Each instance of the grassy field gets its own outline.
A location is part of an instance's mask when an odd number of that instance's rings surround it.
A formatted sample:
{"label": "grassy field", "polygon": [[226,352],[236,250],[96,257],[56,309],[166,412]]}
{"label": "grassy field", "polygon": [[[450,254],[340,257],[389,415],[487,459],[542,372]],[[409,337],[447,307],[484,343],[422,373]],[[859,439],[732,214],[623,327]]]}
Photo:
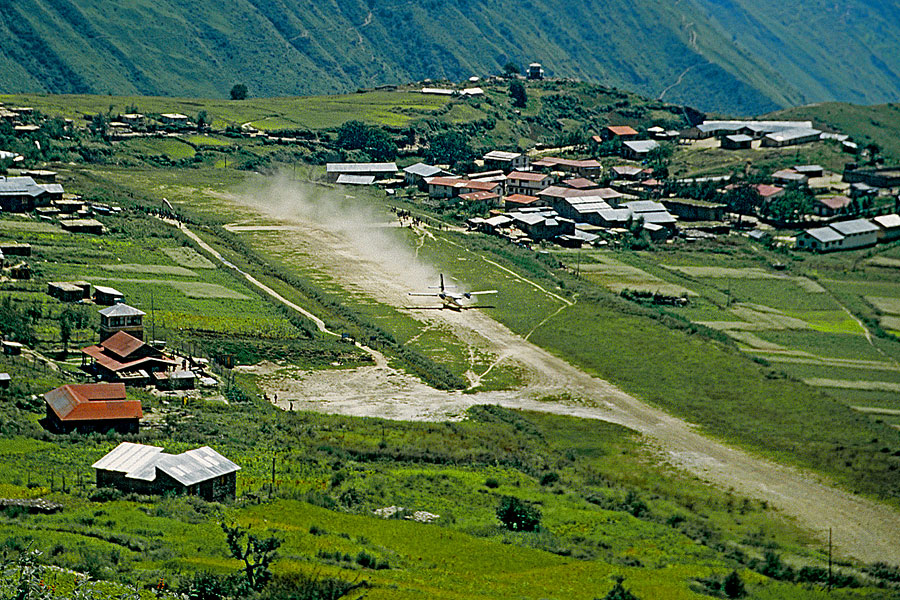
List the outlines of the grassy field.
{"label": "grassy field", "polygon": [[735,172],[743,173],[748,166],[757,171],[772,172],[800,164],[818,164],[831,171],[840,172],[848,161],[848,155],[843,153],[839,144],[831,141],[824,141],[800,146],[784,148],[759,148],[747,150],[727,150],[716,147],[710,148],[704,145],[688,146],[675,153],[670,168],[672,175],[679,177],[692,177],[726,175]]}
{"label": "grassy field", "polygon": [[[97,577],[151,586],[164,577],[169,589],[179,589],[197,570],[223,575],[236,570],[239,563],[227,557],[218,519],[226,519],[284,540],[275,567],[276,578],[300,571],[369,582],[368,598],[596,598],[610,590],[613,575],[626,576],[627,586],[642,598],[700,598],[696,579],[737,568],[755,597],[819,598],[818,591],[769,579],[742,565],[755,565],[765,548],[805,564],[822,565],[823,550],[808,547],[806,538],[759,503],[707,488],[702,483],[661,467],[637,435],[615,425],[542,414],[512,412],[490,407],[472,409],[470,421],[456,424],[399,423],[277,411],[255,403],[225,407],[221,404],[196,402],[170,416],[170,433],[146,432],[141,440],[177,452],[205,439],[241,465],[238,502],[231,507],[178,498],[91,500],[90,464],[118,442],[114,440],[88,440],[75,436],[52,443],[31,437],[0,440],[0,488],[7,497],[48,497],[66,504],[66,511],[55,515],[6,514],[0,521],[0,539],[11,552],[30,544],[47,549],[50,562],[85,570]],[[511,495],[541,507],[543,527],[538,533],[512,533],[499,526],[493,510],[502,495]],[[439,514],[433,525],[374,517],[371,511],[389,505]],[[383,565],[378,570],[361,567],[355,558],[364,552]],[[277,456],[276,485],[269,496],[271,456]],[[866,588],[866,598],[889,597]],[[831,597],[852,597],[837,589]],[[24,412],[26,424],[38,417]]]}
{"label": "grassy field", "polygon": [[[12,96],[0,94],[0,102],[28,105],[48,115],[74,119],[80,121],[85,117],[102,112],[126,113],[133,109],[144,114],[181,113],[194,118],[200,110],[206,110],[214,127],[223,128],[227,125],[249,123],[260,129],[316,129],[336,127],[348,120],[357,119],[372,124],[399,127],[445,106],[450,101],[445,97],[403,92],[370,92],[363,94],[282,98],[256,98],[244,101],[205,99],[201,101],[183,98],[28,94]],[[190,136],[187,141],[200,145],[216,145],[215,139]]]}

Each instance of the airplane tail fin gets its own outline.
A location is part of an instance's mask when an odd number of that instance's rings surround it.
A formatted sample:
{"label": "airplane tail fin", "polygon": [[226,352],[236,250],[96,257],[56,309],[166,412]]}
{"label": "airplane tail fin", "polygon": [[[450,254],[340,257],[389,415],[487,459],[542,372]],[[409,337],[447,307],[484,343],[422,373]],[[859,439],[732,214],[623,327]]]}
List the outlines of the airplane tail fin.
{"label": "airplane tail fin", "polygon": [[440,288],[441,292],[444,292],[445,290],[444,277],[442,273],[440,275]]}

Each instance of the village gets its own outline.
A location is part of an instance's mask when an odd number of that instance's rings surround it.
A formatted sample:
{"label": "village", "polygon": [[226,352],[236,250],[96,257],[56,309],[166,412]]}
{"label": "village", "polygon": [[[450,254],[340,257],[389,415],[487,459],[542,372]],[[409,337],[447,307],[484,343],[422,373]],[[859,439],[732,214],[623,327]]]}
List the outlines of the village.
{"label": "village", "polygon": [[[827,140],[855,157],[861,150],[847,135],[815,129],[810,121],[706,120],[684,130],[611,124],[585,142],[579,157],[569,147],[563,157],[543,151],[490,150],[473,163],[471,172],[453,173],[450,165],[431,165],[420,161],[398,169],[396,162],[326,163],[323,184],[337,186],[376,186],[386,191],[389,199],[401,195],[432,210],[463,206],[482,214],[464,219],[466,230],[500,237],[525,248],[550,242],[565,247],[635,247],[713,239],[733,232],[780,246],[822,252],[863,248],[900,239],[900,168],[859,167],[850,160],[842,173],[830,172],[815,164],[799,164],[773,172],[767,180],[747,180],[735,175],[694,179],[667,178],[667,158],[689,147],[718,148],[723,150],[786,149]],[[45,393],[47,429],[63,433],[99,431],[138,432],[143,416],[140,402],[127,399],[126,386],[147,387],[176,395],[200,387],[213,388],[219,384],[206,358],[168,353],[163,342],[145,338],[143,310],[127,305],[125,295],[112,287],[81,281],[48,281],[47,294],[61,302],[99,304],[98,343],[80,349],[82,372],[95,382],[65,385]],[[73,233],[104,235],[105,225],[94,217],[116,215],[120,206],[83,201],[79,195],[66,193],[53,171],[20,169],[18,174],[0,176],[0,210],[5,213],[28,214]],[[158,483],[158,494],[181,482],[183,491],[219,498],[234,496],[234,473],[239,467],[207,448],[226,472],[214,468],[203,476],[177,477],[175,464],[190,464],[191,454],[154,473],[163,449],[126,443],[96,464],[98,484],[149,491]],[[131,111],[110,122],[92,120],[112,143],[143,137],[174,136],[212,130],[202,113],[197,123],[180,113],[164,113],[153,118]],[[1,247],[4,272],[12,279],[30,279],[30,245],[6,242]],[[12,124],[15,135],[27,135],[40,129],[31,120],[33,108],[2,107],[0,118]],[[462,89],[423,87],[421,93],[474,99],[485,94],[475,76]],[[788,195],[802,198],[806,205],[786,219],[773,217],[767,207]],[[230,134],[258,138],[268,135],[246,125]],[[543,68],[535,62],[526,71],[527,80],[542,81]],[[4,150],[0,157],[15,167],[24,157]],[[21,353],[19,342],[3,341],[7,353]],[[691,190],[703,189],[705,199],[691,198]],[[275,136],[276,143],[295,143],[297,139]],[[9,374],[2,373],[0,382],[9,383]],[[197,470],[205,460],[194,458]]]}
{"label": "village", "polygon": [[[321,510],[445,527],[454,506],[393,499],[360,483],[371,471],[406,461],[413,467],[456,461],[443,456],[408,459],[386,428],[370,418],[372,447],[343,451],[354,421],[311,421],[304,411],[329,411],[329,397],[348,417],[411,417],[424,444],[443,418],[449,435],[472,423],[459,405],[510,401],[527,379],[509,357],[531,352],[529,337],[563,311],[582,311],[548,327],[555,353],[584,343],[570,324],[591,331],[589,345],[641,331],[646,322],[690,339],[671,353],[689,357],[698,339],[719,353],[717,368],[740,361],[741,373],[777,387],[782,401],[800,384],[837,390],[855,381],[820,377],[819,367],[880,373],[852,411],[895,431],[894,405],[876,395],[896,387],[875,345],[849,357],[820,356],[818,348],[829,329],[865,337],[845,307],[796,264],[850,256],[864,268],[893,269],[895,259],[851,252],[862,249],[892,249],[900,238],[900,167],[887,167],[876,149],[806,120],[702,120],[682,129],[617,118],[571,144],[483,145],[460,134],[477,152],[462,161],[428,160],[427,136],[383,128],[386,136],[409,136],[398,155],[364,161],[365,148],[340,148],[341,125],[312,136],[262,130],[247,122],[216,130],[209,120],[174,112],[129,111],[64,122],[64,136],[90,135],[111,152],[102,162],[35,161],[24,148],[0,153],[1,286],[16,301],[6,301],[39,328],[30,341],[9,326],[0,331],[8,372],[0,374],[0,389],[35,415],[40,443],[76,449],[79,502],[100,513],[99,502],[171,507],[176,497],[204,512],[198,523],[253,505],[267,519],[268,502],[308,502]],[[420,245],[460,274],[460,284],[498,288],[495,305],[473,303],[474,314],[386,304],[406,282],[388,279],[346,249],[317,239],[321,222],[311,226],[255,208],[227,204],[246,181],[261,195],[313,191],[362,213],[370,202],[377,223],[353,221],[354,233],[367,240],[365,229],[387,229]],[[296,146],[315,149],[316,162],[235,162],[242,148],[203,161],[115,154],[134,142],[198,139],[259,143],[273,153]],[[56,464],[48,473],[26,473],[29,498],[0,498],[0,508],[52,515],[77,511],[64,495],[76,475],[58,477]],[[508,77],[411,85],[403,94],[449,99],[453,107],[484,101]],[[672,176],[674,158],[704,154],[751,157],[725,175]],[[352,541],[384,556],[383,562],[317,550],[327,567],[358,568],[368,576],[400,561],[361,537]],[[888,292],[864,296],[877,310],[865,321],[882,340],[895,335],[898,310]],[[0,117],[25,141],[47,124],[32,108],[1,107]],[[634,333],[637,352],[608,359],[625,387],[634,382],[649,342]],[[523,484],[493,457],[487,468],[508,479],[477,486],[516,494]],[[560,474],[546,465],[536,470],[535,489],[561,496]],[[633,320],[609,334],[598,312],[601,301]],[[508,346],[470,347],[458,340],[481,336],[491,343],[524,320]],[[606,507],[649,523],[650,514],[628,500]],[[580,405],[569,386],[539,401]],[[810,148],[825,148],[829,162],[800,160]],[[728,403],[710,401],[720,388],[703,399],[720,421]],[[519,80],[543,82],[542,67],[535,62]],[[301,535],[327,539],[316,523],[303,525]],[[356,260],[377,272],[352,280]],[[751,164],[755,152],[780,166],[772,169]],[[313,260],[324,260],[332,281],[325,285]],[[500,251],[472,261],[481,243]],[[814,374],[780,373],[781,361]],[[494,318],[502,324],[487,332],[474,328]],[[48,265],[76,247],[63,268]],[[240,326],[217,328],[222,320],[242,318]],[[66,311],[78,311],[78,327],[63,318]],[[526,438],[516,421],[510,440]],[[282,262],[309,260],[292,272]],[[677,393],[653,391],[654,403]],[[891,278],[879,270],[876,291]],[[381,393],[394,405],[376,407]],[[730,492],[721,509],[732,512]]]}

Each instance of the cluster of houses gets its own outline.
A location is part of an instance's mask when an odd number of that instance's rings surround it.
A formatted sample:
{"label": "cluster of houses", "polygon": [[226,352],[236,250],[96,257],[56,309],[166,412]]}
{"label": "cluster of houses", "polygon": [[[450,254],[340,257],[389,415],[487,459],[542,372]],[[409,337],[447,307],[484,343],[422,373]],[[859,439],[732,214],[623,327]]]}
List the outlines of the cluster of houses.
{"label": "cluster of houses", "polygon": [[857,219],[833,222],[826,226],[802,231],[795,238],[795,248],[822,252],[845,250],[874,246],[878,243],[895,241],[900,239],[900,215],[895,213],[873,217],[869,219]]}
{"label": "cluster of houses", "polygon": [[92,215],[106,215],[121,211],[119,207],[111,206],[101,203],[86,203],[78,196],[66,193],[62,185],[56,181],[57,173],[53,171],[41,170],[24,171],[18,176],[0,176],[0,212],[21,213],[35,212],[39,218],[51,221],[56,220],[64,230],[75,233],[101,234],[105,232],[105,226]]}
{"label": "cluster of houses", "polygon": [[[45,428],[58,433],[115,431],[122,434],[138,433],[144,415],[141,401],[128,398],[127,386],[152,384],[163,390],[193,389],[196,378],[204,378],[203,363],[195,359],[178,361],[155,346],[143,341],[143,311],[118,302],[101,310],[100,342],[81,349],[83,369],[98,379],[96,383],[62,385],[43,394],[46,407]],[[224,501],[235,498],[237,471],[241,468],[207,446],[174,455],[165,453],[162,448],[124,442],[94,464],[97,487],[114,488],[126,493],[147,494],[184,494],[197,495],[209,501]],[[69,300],[89,293],[90,285],[85,282],[49,283],[55,295],[61,293]]]}
{"label": "cluster of houses", "polygon": [[856,148],[846,135],[829,133],[814,128],[811,121],[735,121],[707,120],[700,124],[680,132],[680,138],[687,140],[700,140],[714,138],[720,140],[720,148],[731,150],[749,149],[755,147],[768,147],[777,148],[805,144],[829,138],[848,143],[845,149],[855,152]]}

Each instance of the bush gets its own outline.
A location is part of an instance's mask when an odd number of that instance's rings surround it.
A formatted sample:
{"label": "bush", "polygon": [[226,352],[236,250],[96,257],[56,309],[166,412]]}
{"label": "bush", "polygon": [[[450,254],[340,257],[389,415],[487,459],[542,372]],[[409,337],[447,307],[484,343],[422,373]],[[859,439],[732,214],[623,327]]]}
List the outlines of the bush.
{"label": "bush", "polygon": [[122,498],[122,492],[115,488],[102,487],[104,488],[98,488],[92,491],[89,496],[89,500],[93,502],[106,502],[118,500]]}
{"label": "bush", "polygon": [[546,486],[551,485],[559,481],[559,475],[555,472],[550,472],[543,475],[540,480],[540,486]]}
{"label": "bush", "polygon": [[356,590],[369,588],[370,584],[364,580],[347,581],[336,578],[298,573],[276,576],[265,589],[260,596],[261,600],[338,600],[347,596]]}
{"label": "bush", "polygon": [[499,482],[496,478],[490,477],[486,479],[484,484],[487,488],[491,489],[495,489],[499,487]]}
{"label": "bush", "polygon": [[624,577],[617,577],[616,582],[612,589],[603,597],[603,600],[639,600],[639,598],[623,587]]}
{"label": "bush", "polygon": [[506,528],[512,531],[534,531],[538,529],[542,516],[541,511],[536,507],[530,505],[517,498],[509,496],[503,496],[496,510],[497,517]]}

